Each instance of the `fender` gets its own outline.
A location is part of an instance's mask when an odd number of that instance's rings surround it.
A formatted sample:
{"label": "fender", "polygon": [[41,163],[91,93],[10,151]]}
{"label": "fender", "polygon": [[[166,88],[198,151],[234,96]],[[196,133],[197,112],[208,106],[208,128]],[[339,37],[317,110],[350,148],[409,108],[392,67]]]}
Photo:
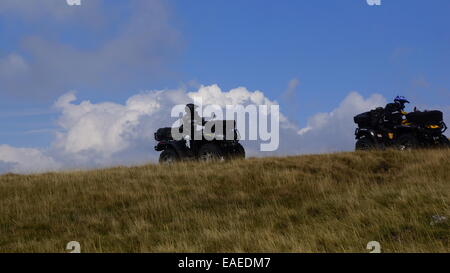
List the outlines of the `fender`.
{"label": "fender", "polygon": [[356,128],[355,133],[355,139],[359,139],[363,137],[367,137],[371,138],[374,142],[374,143],[378,143],[375,131],[371,129],[361,128]]}
{"label": "fender", "polygon": [[183,158],[187,156],[186,149],[186,147],[183,141],[161,141],[155,146],[155,150],[157,151],[161,151],[171,148],[175,150],[180,158]]}
{"label": "fender", "polygon": [[441,133],[443,133],[449,128],[447,126],[443,121],[441,125],[442,125],[442,128]]}
{"label": "fender", "polygon": [[169,147],[171,146],[167,143],[169,142],[163,141],[159,141],[161,142],[157,142],[159,143],[154,147],[155,151],[162,151],[168,148]]}

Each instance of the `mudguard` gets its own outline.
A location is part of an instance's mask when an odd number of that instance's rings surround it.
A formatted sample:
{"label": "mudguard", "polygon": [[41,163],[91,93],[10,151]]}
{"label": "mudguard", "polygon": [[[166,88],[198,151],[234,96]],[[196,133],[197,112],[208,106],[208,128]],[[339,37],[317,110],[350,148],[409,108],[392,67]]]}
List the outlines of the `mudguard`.
{"label": "mudguard", "polygon": [[186,147],[184,141],[161,141],[155,146],[155,150],[157,151],[161,151],[171,148],[175,150],[180,158],[183,158],[188,156]]}
{"label": "mudguard", "polygon": [[378,143],[375,131],[371,129],[361,128],[357,128],[355,131],[355,138],[358,139],[362,138],[363,137],[368,137],[374,141],[374,143]]}

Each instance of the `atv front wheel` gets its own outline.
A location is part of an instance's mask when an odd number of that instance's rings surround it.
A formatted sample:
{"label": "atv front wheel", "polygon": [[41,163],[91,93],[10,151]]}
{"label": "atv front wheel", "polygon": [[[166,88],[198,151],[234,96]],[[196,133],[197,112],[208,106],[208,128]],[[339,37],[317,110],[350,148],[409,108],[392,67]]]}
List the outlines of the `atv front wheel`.
{"label": "atv front wheel", "polygon": [[416,137],[414,135],[410,134],[404,134],[406,135],[402,135],[397,139],[396,144],[397,148],[402,151],[407,150],[412,150],[417,148],[418,146],[418,141]]}
{"label": "atv front wheel", "polygon": [[376,148],[374,141],[366,137],[361,137],[363,138],[358,139],[355,145],[355,149],[358,151],[363,151],[372,150]]}
{"label": "atv front wheel", "polygon": [[223,157],[222,153],[220,149],[217,145],[212,143],[209,143],[202,146],[201,147],[199,151],[199,159],[205,161],[214,161],[223,159]]}
{"label": "atv front wheel", "polygon": [[169,149],[164,150],[160,155],[159,159],[159,163],[164,164],[170,164],[175,162],[179,160],[179,159],[178,155],[174,149],[169,148]]}
{"label": "atv front wheel", "polygon": [[450,142],[449,137],[448,139],[445,135],[441,135],[440,140],[440,146],[445,149],[446,148],[450,148]]}
{"label": "atv front wheel", "polygon": [[245,159],[245,155],[246,156],[244,147],[239,143],[238,144],[234,146],[232,151],[231,151],[229,155],[230,159]]}

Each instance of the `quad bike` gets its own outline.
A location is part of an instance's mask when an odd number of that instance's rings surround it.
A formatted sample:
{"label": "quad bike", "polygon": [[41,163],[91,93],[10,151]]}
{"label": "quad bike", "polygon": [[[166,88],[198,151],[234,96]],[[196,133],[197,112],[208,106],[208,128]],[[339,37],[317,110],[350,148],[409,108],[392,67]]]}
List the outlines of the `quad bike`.
{"label": "quad bike", "polygon": [[417,148],[437,147],[444,148],[450,148],[450,141],[443,133],[448,129],[443,120],[443,114],[439,111],[416,111],[409,113],[404,113],[406,118],[402,120],[400,125],[390,126],[386,126],[383,122],[383,108],[379,108],[358,115],[353,118],[358,127],[355,131],[355,135],[357,140],[355,149],[359,150],[382,149],[391,147],[401,150],[409,150]]}
{"label": "quad bike", "polygon": [[[201,140],[194,140],[195,148],[188,146],[189,140],[174,140],[171,133],[173,128],[159,128],[155,134],[155,140],[159,142],[155,147],[155,151],[161,151],[159,159],[159,163],[169,163],[182,160],[201,160],[205,161],[216,160],[234,159],[245,158],[245,151],[243,147],[239,142],[240,136],[234,120],[228,121],[221,120],[223,121],[214,121],[215,124],[223,123],[224,132],[221,134],[216,134],[214,129],[215,127],[214,123],[209,134],[203,131],[200,132],[201,136]],[[230,139],[225,137],[233,134],[233,139]]]}

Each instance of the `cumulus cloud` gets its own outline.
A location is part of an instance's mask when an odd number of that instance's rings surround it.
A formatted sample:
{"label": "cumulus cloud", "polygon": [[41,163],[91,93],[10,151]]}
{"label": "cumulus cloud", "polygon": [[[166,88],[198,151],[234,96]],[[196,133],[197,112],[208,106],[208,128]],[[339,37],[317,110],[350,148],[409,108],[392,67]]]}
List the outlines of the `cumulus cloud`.
{"label": "cumulus cloud", "polygon": [[[142,145],[147,150],[140,156],[134,153],[135,159],[149,160],[151,155],[152,133],[160,126],[167,125],[170,120],[169,105],[173,103],[172,96],[176,97],[177,91],[156,91],[139,94],[131,97],[124,104],[106,102],[94,104],[89,101],[83,101],[79,104],[75,103],[76,98],[73,92],[63,95],[56,101],[55,108],[62,112],[57,124],[61,129],[57,134],[52,149],[62,158],[71,158],[72,161],[82,165],[93,165],[124,164],[128,162],[121,162],[125,155],[121,155],[117,160],[113,157],[118,153],[130,152],[134,146],[147,141],[148,145]],[[161,120],[165,119],[166,125]]]}
{"label": "cumulus cloud", "polygon": [[[75,92],[66,93],[54,103],[54,107],[60,114],[57,124],[58,128],[55,139],[50,148],[43,150],[28,148],[16,148],[3,145],[0,149],[1,170],[16,172],[38,172],[47,170],[64,169],[93,168],[117,165],[132,165],[156,161],[158,153],[153,150],[155,143],[153,134],[158,128],[171,126],[177,118],[171,117],[171,111],[173,106],[199,100],[200,98],[204,106],[214,104],[223,108],[227,105],[274,105],[278,103],[269,99],[260,91],[250,91],[243,86],[224,92],[218,85],[200,86],[197,91],[189,92],[185,90],[159,90],[142,92],[130,97],[123,104],[110,102],[93,103],[87,100],[78,102]],[[355,126],[352,118],[356,114],[385,104],[385,99],[380,95],[373,95],[366,99],[354,91],[348,95],[337,108],[327,113],[319,113],[310,118],[306,127],[301,128],[291,122],[281,113],[280,118],[280,146],[276,152],[260,152],[259,146],[262,141],[243,141],[248,156],[290,155],[294,154],[327,152],[353,149],[354,142],[353,135]]]}
{"label": "cumulus cloud", "polygon": [[[17,95],[51,96],[63,90],[83,87],[113,89],[120,83],[124,81],[132,82],[138,79],[151,79],[163,75],[178,52],[180,41],[178,32],[172,26],[169,19],[170,14],[164,0],[132,0],[122,4],[99,0],[83,1],[81,6],[70,7],[63,0],[21,1],[5,0],[0,2],[0,14],[18,14],[11,20],[39,20],[37,24],[45,26],[22,34],[22,40],[17,42],[16,52],[10,52],[0,57],[0,92]],[[54,37],[65,37],[72,34],[79,37],[75,43],[70,39],[58,40]]]}
{"label": "cumulus cloud", "polygon": [[306,127],[302,128],[298,131],[299,136],[297,141],[302,144],[297,151],[301,153],[312,153],[329,152],[351,150],[354,146],[354,135],[355,125],[352,118],[357,114],[379,107],[383,107],[387,104],[385,98],[381,95],[375,94],[366,99],[356,92],[351,92],[340,104],[338,107],[330,112],[322,113],[318,113],[309,119]]}
{"label": "cumulus cloud", "polygon": [[46,155],[41,151],[37,149],[31,148],[17,148],[6,145],[0,145],[0,171],[3,172],[26,173],[41,172],[46,171],[57,170],[61,168],[61,164],[56,162],[54,159]]}
{"label": "cumulus cloud", "polygon": [[203,105],[209,105],[214,104],[223,107],[227,105],[272,105],[276,103],[271,101],[260,91],[250,91],[243,87],[236,88],[226,92],[222,91],[216,84],[209,86],[201,86],[197,92],[187,92],[183,90],[165,90],[145,92],[132,96],[123,104],[107,102],[93,104],[89,101],[83,101],[77,104],[75,93],[71,92],[59,97],[54,106],[62,113],[57,123],[61,129],[56,135],[56,139],[52,147],[53,153],[63,160],[70,158],[70,162],[76,162],[81,166],[91,165],[100,166],[115,164],[132,164],[136,162],[145,162],[156,158],[157,154],[153,149],[154,143],[153,134],[158,128],[171,126],[178,118],[171,118],[171,111],[174,105],[183,105],[189,102],[197,101],[201,98]]}

